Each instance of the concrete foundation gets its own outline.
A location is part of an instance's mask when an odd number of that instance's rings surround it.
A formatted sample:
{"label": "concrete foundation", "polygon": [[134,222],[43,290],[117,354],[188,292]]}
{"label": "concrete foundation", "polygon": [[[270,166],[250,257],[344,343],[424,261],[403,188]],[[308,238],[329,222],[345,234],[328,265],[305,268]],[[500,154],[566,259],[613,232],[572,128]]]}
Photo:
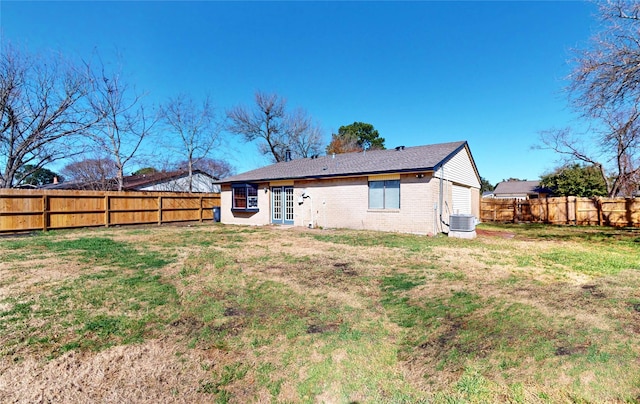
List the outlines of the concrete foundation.
{"label": "concrete foundation", "polygon": [[463,232],[461,231],[449,231],[448,236],[451,237],[461,238],[468,239],[472,239],[476,238],[476,231],[474,230],[472,231]]}

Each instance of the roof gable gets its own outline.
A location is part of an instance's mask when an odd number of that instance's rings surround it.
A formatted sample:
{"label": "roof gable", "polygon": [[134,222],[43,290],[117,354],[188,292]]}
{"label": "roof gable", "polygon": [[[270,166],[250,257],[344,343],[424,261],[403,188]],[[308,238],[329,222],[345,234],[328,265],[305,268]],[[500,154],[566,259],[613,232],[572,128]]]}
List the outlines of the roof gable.
{"label": "roof gable", "polygon": [[221,183],[318,178],[357,175],[419,171],[434,171],[451,158],[460,150],[468,145],[466,141],[448,143],[383,150],[371,150],[363,152],[347,153],[292,160],[288,162],[280,162],[224,179]]}

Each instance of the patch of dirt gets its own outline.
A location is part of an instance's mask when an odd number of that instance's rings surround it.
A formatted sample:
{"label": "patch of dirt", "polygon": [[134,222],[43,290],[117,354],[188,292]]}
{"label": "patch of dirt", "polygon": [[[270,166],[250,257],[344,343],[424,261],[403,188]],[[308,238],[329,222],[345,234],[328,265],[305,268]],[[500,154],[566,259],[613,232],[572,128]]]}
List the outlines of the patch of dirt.
{"label": "patch of dirt", "polygon": [[205,326],[203,322],[191,317],[187,317],[185,318],[181,318],[174,321],[169,324],[172,329],[173,335],[181,336],[185,336],[192,335],[197,332]]}
{"label": "patch of dirt", "polygon": [[338,270],[345,275],[350,276],[356,276],[359,274],[358,273],[355,269],[351,268],[350,264],[346,262],[338,262],[333,264],[334,267]]}
{"label": "patch of dirt", "polygon": [[454,321],[441,328],[443,328],[435,340],[431,340],[419,345],[419,348],[424,349],[428,349],[434,347],[440,352],[443,348],[453,343],[463,325],[460,321]]}
{"label": "patch of dirt", "polygon": [[565,356],[577,354],[583,354],[587,352],[588,346],[584,345],[579,345],[581,346],[560,346],[556,348],[555,353],[556,356]]}
{"label": "patch of dirt", "polygon": [[245,314],[243,311],[237,308],[233,307],[228,307],[224,309],[223,315],[227,317],[241,316]]}
{"label": "patch of dirt", "polygon": [[501,238],[510,239],[515,237],[515,233],[496,231],[481,229],[476,229],[476,235],[480,236],[493,237],[497,237]]}
{"label": "patch of dirt", "polygon": [[600,289],[597,285],[590,284],[586,284],[581,286],[581,288],[591,296],[595,297],[596,298],[603,298],[607,297],[605,295]]}
{"label": "patch of dirt", "polygon": [[339,324],[312,324],[307,327],[307,333],[310,334],[314,334],[330,332],[334,332],[338,330],[339,328]]}

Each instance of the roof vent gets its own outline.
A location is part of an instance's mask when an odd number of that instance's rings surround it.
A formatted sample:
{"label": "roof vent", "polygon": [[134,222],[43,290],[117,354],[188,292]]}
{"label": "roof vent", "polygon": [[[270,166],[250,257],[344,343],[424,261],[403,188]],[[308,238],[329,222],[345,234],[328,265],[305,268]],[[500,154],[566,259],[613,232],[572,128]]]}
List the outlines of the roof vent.
{"label": "roof vent", "polygon": [[476,220],[475,216],[468,214],[454,214],[450,216],[450,230],[460,232],[470,232],[475,231],[476,224]]}
{"label": "roof vent", "polygon": [[401,146],[399,146],[395,147],[396,152],[397,151],[404,150],[405,148],[405,146],[403,145]]}
{"label": "roof vent", "polygon": [[286,149],[285,152],[285,162],[287,162],[291,161],[291,151],[290,149]]}

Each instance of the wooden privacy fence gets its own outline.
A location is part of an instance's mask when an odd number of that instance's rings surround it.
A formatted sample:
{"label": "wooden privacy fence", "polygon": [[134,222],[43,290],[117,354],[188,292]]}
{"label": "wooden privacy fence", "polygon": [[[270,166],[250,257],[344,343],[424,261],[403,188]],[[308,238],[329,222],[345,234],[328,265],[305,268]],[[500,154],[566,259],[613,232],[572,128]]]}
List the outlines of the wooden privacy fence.
{"label": "wooden privacy fence", "polygon": [[99,191],[27,190],[0,189],[0,232],[12,232],[98,226],[106,226],[154,223],[158,224],[175,222],[213,220],[214,216],[213,207],[220,207],[220,193],[195,194],[164,192],[123,192]]}
{"label": "wooden privacy fence", "polygon": [[583,198],[582,197],[565,197],[543,198],[526,200],[485,198],[481,200],[481,221],[488,222],[537,222],[555,224],[591,225],[625,227],[640,227],[640,198]]}

